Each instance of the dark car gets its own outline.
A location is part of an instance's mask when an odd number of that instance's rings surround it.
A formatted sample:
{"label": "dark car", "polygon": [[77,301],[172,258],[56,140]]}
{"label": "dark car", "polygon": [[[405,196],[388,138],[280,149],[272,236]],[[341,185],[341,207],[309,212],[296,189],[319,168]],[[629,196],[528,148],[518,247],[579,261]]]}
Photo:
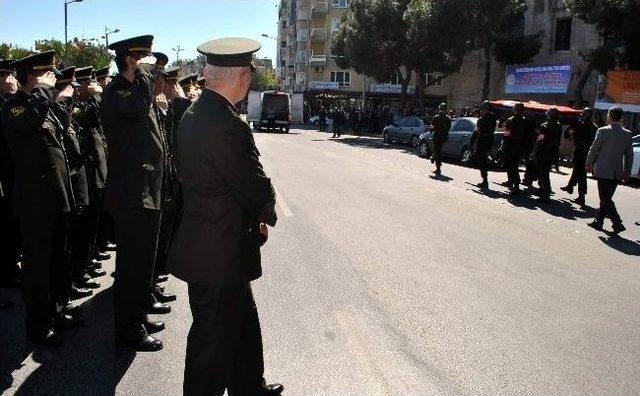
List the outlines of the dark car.
{"label": "dark car", "polygon": [[391,125],[386,126],[383,130],[382,136],[385,143],[397,142],[410,143],[413,147],[417,147],[418,145],[420,135],[426,132],[427,128],[423,120],[418,117],[413,116],[401,117]]}
{"label": "dark car", "polygon": [[[446,158],[453,158],[463,163],[468,163],[472,158],[472,154],[475,148],[471,148],[471,138],[476,128],[478,118],[474,117],[453,118],[448,140],[444,145],[442,149],[442,156]],[[418,143],[418,152],[419,156],[426,158],[430,157],[433,149],[433,133],[430,131],[420,135]],[[494,141],[490,156],[495,159],[502,142],[504,136],[504,132],[497,128],[494,136]]]}

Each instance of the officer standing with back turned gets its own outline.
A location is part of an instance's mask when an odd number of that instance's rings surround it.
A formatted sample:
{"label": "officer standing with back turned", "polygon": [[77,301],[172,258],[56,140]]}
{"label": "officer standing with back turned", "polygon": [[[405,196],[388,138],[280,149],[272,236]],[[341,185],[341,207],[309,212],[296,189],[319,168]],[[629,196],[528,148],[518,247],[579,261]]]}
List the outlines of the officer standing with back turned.
{"label": "officer standing with back turned", "polygon": [[104,208],[113,214],[118,250],[116,261],[117,274],[114,285],[115,338],[118,343],[127,345],[139,351],[157,351],[163,348],[162,342],[149,335],[164,329],[164,322],[150,322],[146,316],[154,269],[159,229],[162,192],[163,167],[165,154],[153,104],[153,95],[157,69],[154,57],[150,56],[153,36],[145,35],[110,44],[109,49],[116,52],[115,60],[119,73],[104,89],[102,96],[101,117],[109,149],[108,175],[104,201]]}

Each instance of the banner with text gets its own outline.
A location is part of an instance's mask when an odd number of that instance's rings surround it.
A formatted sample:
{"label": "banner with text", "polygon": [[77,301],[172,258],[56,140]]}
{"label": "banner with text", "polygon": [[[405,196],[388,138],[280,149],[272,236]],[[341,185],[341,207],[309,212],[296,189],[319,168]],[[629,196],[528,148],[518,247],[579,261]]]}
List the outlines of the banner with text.
{"label": "banner with text", "polygon": [[536,65],[514,66],[507,66],[505,78],[505,93],[509,94],[526,93],[542,93],[563,94],[567,92],[571,77],[571,64],[556,64],[554,65]]}
{"label": "banner with text", "polygon": [[598,86],[598,92],[595,107],[602,110],[607,110],[614,105],[622,107],[625,111],[637,113],[640,113],[640,71],[636,70],[610,70],[604,75],[600,75]]}

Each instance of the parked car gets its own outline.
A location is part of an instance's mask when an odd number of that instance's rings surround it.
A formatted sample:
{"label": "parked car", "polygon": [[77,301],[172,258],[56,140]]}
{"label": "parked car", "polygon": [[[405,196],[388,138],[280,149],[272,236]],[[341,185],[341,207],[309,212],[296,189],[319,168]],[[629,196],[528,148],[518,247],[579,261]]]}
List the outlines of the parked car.
{"label": "parked car", "polygon": [[409,143],[414,147],[418,147],[419,136],[427,131],[427,126],[423,120],[414,116],[401,117],[391,125],[386,126],[383,130],[382,136],[385,143],[400,142]]}
{"label": "parked car", "polygon": [[[472,153],[474,148],[471,147],[471,137],[476,128],[478,118],[474,117],[465,117],[461,118],[453,118],[448,140],[444,145],[442,149],[442,156],[445,158],[454,158],[464,163],[468,163],[472,158]],[[419,136],[418,144],[418,152],[419,156],[426,158],[430,157],[433,149],[433,132],[429,131]],[[494,141],[490,156],[495,160],[497,154],[502,142],[504,135],[504,131],[497,128],[494,136]]]}
{"label": "parked car", "polygon": [[633,164],[631,173],[630,178],[636,179],[640,179],[640,135],[633,136],[633,154],[634,152],[633,160]]}
{"label": "parked car", "polygon": [[317,115],[310,117],[307,122],[309,124],[315,126],[313,127],[318,127],[320,124],[320,117]]}

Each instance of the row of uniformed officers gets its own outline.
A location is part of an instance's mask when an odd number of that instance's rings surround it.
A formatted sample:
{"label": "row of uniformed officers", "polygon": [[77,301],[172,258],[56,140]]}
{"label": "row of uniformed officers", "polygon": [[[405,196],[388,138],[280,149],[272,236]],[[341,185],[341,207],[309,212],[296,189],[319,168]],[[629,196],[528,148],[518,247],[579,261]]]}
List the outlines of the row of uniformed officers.
{"label": "row of uniformed officers", "polygon": [[[109,68],[76,67],[56,68],[54,51],[47,51],[16,60],[0,60],[0,106],[2,110],[0,141],[0,215],[3,238],[0,242],[0,279],[3,285],[21,284],[26,311],[26,333],[31,342],[60,345],[62,329],[83,324],[82,311],[72,301],[92,294],[101,285],[94,279],[105,275],[100,261],[110,257],[106,250],[116,248],[108,240],[119,242],[115,289],[116,339],[141,350],[158,350],[162,343],[148,335],[164,329],[164,323],[148,321],[146,313],[168,313],[171,308],[167,303],[176,299],[159,284],[166,279],[167,254],[180,206],[180,185],[172,156],[173,134],[184,112],[200,93],[196,74],[179,78],[179,67],[167,68],[168,56],[156,52],[139,65],[117,61],[120,73],[114,78],[109,77]],[[152,47],[148,36],[110,45],[117,54],[127,53],[131,48]]]}

